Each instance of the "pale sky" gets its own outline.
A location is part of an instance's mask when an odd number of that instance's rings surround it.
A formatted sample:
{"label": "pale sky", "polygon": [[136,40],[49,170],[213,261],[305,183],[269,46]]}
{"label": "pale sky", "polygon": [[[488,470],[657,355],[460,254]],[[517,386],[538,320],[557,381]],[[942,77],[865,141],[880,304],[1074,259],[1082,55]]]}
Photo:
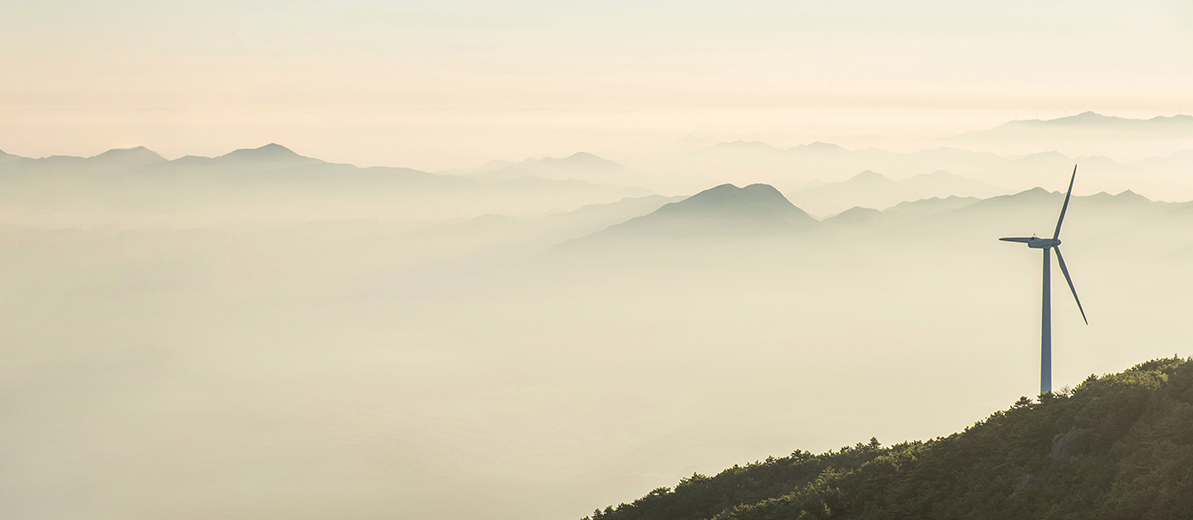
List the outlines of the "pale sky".
{"label": "pale sky", "polygon": [[93,155],[111,148],[145,145],[172,159],[185,154],[212,155],[276,141],[309,156],[361,165],[405,166],[431,170],[475,167],[487,160],[566,155],[582,149],[614,158],[662,148],[687,135],[722,140],[760,140],[783,147],[818,140],[907,151],[936,145],[937,139],[1019,118],[1051,118],[1091,110],[1110,115],[1145,118],[1193,110],[1193,3],[1174,1],[1112,2],[776,2],[589,2],[175,1],[5,1],[0,14],[0,150],[26,156]]}

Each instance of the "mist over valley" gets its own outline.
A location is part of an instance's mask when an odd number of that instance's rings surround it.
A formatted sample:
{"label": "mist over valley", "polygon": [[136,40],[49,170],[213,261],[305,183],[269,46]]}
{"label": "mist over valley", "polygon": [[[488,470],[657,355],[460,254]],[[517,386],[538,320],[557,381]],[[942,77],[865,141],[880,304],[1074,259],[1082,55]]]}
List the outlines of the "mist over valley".
{"label": "mist over valley", "polygon": [[887,444],[953,433],[1033,392],[1038,376],[1039,256],[997,241],[1002,236],[1050,236],[1074,162],[1079,168],[1065,226],[1065,255],[1091,325],[1084,325],[1063,281],[1053,279],[1054,378],[1057,388],[1188,349],[1193,235],[1193,157],[1188,150],[1122,160],[1039,151],[1018,156],[946,148],[903,154],[815,143],[785,150],[746,142],[705,146],[657,169],[641,158],[620,163],[587,152],[444,172],[330,163],[273,144],[212,157],[165,158],[145,148],[115,150],[89,158],[0,156],[0,342],[5,428],[0,429],[0,509],[13,518],[577,518],[687,477],[801,449],[819,452],[877,437]]}

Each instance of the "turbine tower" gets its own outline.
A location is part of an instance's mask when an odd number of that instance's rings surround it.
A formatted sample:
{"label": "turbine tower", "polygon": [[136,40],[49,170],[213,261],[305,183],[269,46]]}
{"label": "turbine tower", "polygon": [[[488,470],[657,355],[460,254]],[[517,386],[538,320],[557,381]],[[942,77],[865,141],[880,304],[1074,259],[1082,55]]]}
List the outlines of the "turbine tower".
{"label": "turbine tower", "polygon": [[1051,393],[1051,330],[1050,279],[1050,251],[1055,249],[1059,266],[1071,290],[1078,307],[1086,324],[1088,323],[1068,271],[1059,247],[1061,243],[1059,237],[1063,221],[1071,195],[1076,170],[1075,166],[1055,230],[1052,239],[1032,237],[1015,237],[999,238],[1003,241],[1026,243],[1029,248],[1042,249],[1043,255],[1042,319],[1041,336],[1041,371],[1040,394]]}

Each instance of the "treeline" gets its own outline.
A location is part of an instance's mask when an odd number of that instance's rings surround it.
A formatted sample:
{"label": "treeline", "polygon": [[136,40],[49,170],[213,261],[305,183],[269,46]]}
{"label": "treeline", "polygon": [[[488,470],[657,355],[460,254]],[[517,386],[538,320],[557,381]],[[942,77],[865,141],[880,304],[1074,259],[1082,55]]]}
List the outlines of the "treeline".
{"label": "treeline", "polygon": [[797,450],[789,456],[731,468],[711,477],[697,474],[681,480],[674,489],[660,488],[631,503],[598,510],[585,520],[652,520],[1005,519],[1111,519],[1152,520],[1193,518],[1193,360],[1177,358],[1148,361],[1121,373],[1100,378],[1091,376],[1077,387],[1040,396],[1038,402],[1025,398],[960,433],[927,441],[884,447],[876,440],[817,455]]}

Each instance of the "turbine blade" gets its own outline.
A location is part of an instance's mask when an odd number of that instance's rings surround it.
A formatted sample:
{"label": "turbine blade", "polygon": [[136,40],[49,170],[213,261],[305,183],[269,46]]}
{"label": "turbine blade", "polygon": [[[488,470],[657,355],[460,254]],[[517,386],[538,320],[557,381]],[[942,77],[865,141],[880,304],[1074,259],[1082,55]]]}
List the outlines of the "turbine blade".
{"label": "turbine blade", "polygon": [[1026,243],[1032,239],[1028,237],[1006,237],[998,240],[1002,241]]}
{"label": "turbine blade", "polygon": [[1077,166],[1075,165],[1068,190],[1062,208],[1054,234],[1053,239],[1058,239],[1065,214],[1070,199]]}
{"label": "turbine blade", "polygon": [[1085,315],[1079,299],[1076,292],[1059,247],[1054,247],[1060,268],[1070,288],[1084,320],[1088,326],[1088,321]]}

